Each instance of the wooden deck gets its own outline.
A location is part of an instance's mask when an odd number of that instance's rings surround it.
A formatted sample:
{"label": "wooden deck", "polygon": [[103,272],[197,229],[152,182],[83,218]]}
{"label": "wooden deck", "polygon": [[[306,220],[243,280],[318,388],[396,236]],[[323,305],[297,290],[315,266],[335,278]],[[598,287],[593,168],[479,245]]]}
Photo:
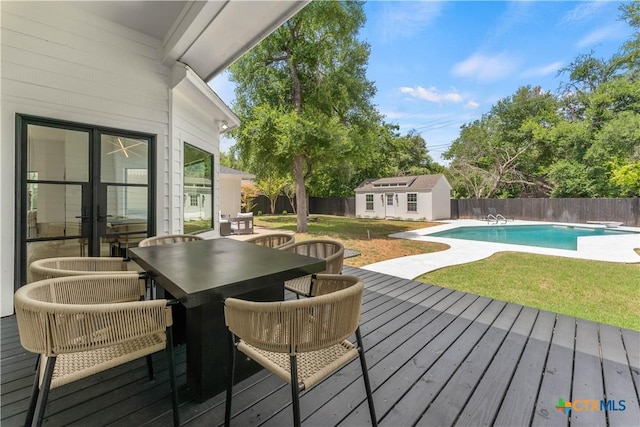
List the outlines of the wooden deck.
{"label": "wooden deck", "polygon": [[[640,333],[508,303],[353,268],[346,268],[344,273],[360,276],[366,284],[361,325],[378,418],[381,425],[394,426],[425,425],[459,425],[640,426],[639,390],[640,386]],[[148,381],[144,359],[52,391],[47,408],[46,425],[123,425],[171,425],[171,409],[166,365],[163,352],[155,356],[156,380]],[[304,426],[362,426],[370,423],[359,364],[355,361],[301,396],[301,410]],[[3,318],[1,324],[1,426],[22,425],[33,378],[35,357],[20,347],[14,316]],[[276,377],[260,372],[237,386],[233,404],[235,426],[279,426],[292,424],[289,387]],[[189,389],[181,389],[181,420],[186,426],[218,426],[224,421],[224,393],[202,404],[189,400]],[[555,409],[559,398],[576,403],[579,409],[586,406],[577,400],[609,400],[609,410],[593,411],[572,409],[568,415]],[[177,354],[178,384],[185,384],[185,350],[179,346]]]}

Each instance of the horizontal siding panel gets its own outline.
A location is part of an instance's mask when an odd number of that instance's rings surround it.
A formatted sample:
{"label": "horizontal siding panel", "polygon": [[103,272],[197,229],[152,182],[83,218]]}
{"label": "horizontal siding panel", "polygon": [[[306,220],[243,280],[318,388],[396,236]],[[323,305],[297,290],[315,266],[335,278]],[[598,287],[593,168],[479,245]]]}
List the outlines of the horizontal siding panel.
{"label": "horizontal siding panel", "polygon": [[161,45],[160,41],[128,29],[121,25],[104,19],[73,7],[68,7],[54,3],[40,2],[36,5],[23,4],[19,7],[11,7],[7,9],[3,2],[3,27],[27,33],[48,40],[77,49],[90,52],[93,46],[100,45],[106,49],[115,50],[125,50],[155,61],[158,57],[158,50]]}
{"label": "horizontal siding panel", "polygon": [[50,105],[50,108],[54,109],[70,105],[94,115],[101,112],[110,112],[118,116],[153,122],[157,124],[168,124],[168,115],[167,111],[159,110],[154,110],[137,106],[124,104],[120,101],[115,100],[97,99],[87,94],[73,93],[46,87],[32,85],[20,82],[12,81],[8,81],[3,78],[2,86],[3,96],[11,96],[31,102],[42,102]]}
{"label": "horizontal siding panel", "polygon": [[11,46],[19,49],[57,58],[79,65],[85,65],[89,64],[97,68],[108,70],[117,68],[123,72],[137,72],[148,73],[157,72],[168,75],[168,70],[156,60],[131,53],[125,49],[103,49],[101,45],[88,46],[85,50],[79,49],[71,45],[58,43],[48,38],[35,37],[20,28],[13,28],[3,21],[2,36],[2,45]]}
{"label": "horizontal siding panel", "polygon": [[[2,49],[3,74],[8,67],[18,65],[40,71],[51,75],[51,78],[74,79],[107,88],[124,92],[133,95],[152,98],[156,100],[167,100],[168,96],[167,82],[168,76],[157,73],[146,75],[144,79],[142,73],[124,73],[113,66],[107,69],[96,67],[91,64],[77,64],[55,57],[21,49],[13,46],[4,45]],[[27,80],[21,76],[19,80]]]}
{"label": "horizontal siding panel", "polygon": [[[10,85],[15,84],[46,88],[67,93],[71,96],[76,95],[90,96],[95,98],[95,102],[101,104],[113,101],[121,104],[162,111],[168,113],[168,97],[161,95],[166,95],[167,91],[157,91],[154,97],[144,96],[128,91],[117,85],[103,85],[98,82],[87,81],[44,70],[32,68],[18,64],[8,63],[2,60],[2,75],[3,81]],[[122,82],[126,82],[126,76],[119,76]]]}

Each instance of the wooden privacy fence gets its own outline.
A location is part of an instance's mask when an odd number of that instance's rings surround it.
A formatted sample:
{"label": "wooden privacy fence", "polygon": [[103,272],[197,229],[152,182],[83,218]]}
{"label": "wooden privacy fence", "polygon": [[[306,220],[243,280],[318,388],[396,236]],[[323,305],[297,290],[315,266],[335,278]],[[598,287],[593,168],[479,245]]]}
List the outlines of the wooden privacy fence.
{"label": "wooden privacy fence", "polygon": [[524,198],[522,199],[465,199],[451,200],[451,213],[452,219],[467,218],[475,218],[472,208],[481,208],[482,213],[488,213],[488,208],[492,207],[505,216],[521,220],[544,221],[575,223],[586,223],[590,221],[618,221],[627,226],[640,226],[640,198],[597,199],[577,198]]}
{"label": "wooden privacy fence", "polygon": [[[561,222],[574,223],[586,223],[590,221],[622,221],[624,225],[640,227],[640,197],[610,199],[598,198],[594,199],[582,198],[534,198],[512,199],[451,199],[451,219],[475,218],[472,208],[479,207],[483,213],[488,213],[488,208],[492,207],[505,216],[521,220]],[[355,216],[355,197],[343,198],[324,198],[310,197],[309,202],[309,213],[342,216]],[[280,214],[285,210],[289,213],[294,212],[286,196],[280,196],[277,201],[275,213]],[[266,214],[270,214],[269,201],[265,196],[259,196],[255,201],[258,205],[254,210],[254,214],[259,210]]]}

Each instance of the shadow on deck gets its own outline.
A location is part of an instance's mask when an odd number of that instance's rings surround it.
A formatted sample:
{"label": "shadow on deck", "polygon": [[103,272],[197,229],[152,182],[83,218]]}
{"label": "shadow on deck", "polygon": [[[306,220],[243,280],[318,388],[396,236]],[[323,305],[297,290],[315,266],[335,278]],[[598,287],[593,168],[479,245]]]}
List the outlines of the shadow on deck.
{"label": "shadow on deck", "polygon": [[[639,424],[640,332],[587,321],[346,266],[345,273],[360,276],[366,283],[361,325],[378,418],[381,425],[397,426],[422,425],[547,425],[630,426]],[[45,422],[49,426],[74,425],[171,425],[171,409],[166,361],[162,352],[154,355],[155,381],[148,380],[144,358],[50,392]],[[371,424],[357,360],[301,396],[302,423],[308,426],[361,426]],[[1,423],[3,427],[19,426],[23,423],[34,372],[35,356],[20,347],[15,317],[2,317],[1,330]],[[235,387],[233,426],[279,426],[292,424],[290,387],[277,378],[262,371]],[[185,348],[177,348],[177,368],[183,426],[217,426],[224,422],[224,392],[203,403],[192,401],[186,388]],[[578,400],[609,401],[606,410],[588,411]],[[555,408],[560,398],[578,405],[567,414]]]}

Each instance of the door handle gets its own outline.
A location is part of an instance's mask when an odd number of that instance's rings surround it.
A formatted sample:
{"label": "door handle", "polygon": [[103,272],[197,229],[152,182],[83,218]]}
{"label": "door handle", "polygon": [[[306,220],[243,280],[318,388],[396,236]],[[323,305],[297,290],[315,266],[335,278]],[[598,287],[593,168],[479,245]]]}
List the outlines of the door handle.
{"label": "door handle", "polygon": [[88,209],[86,206],[82,208],[82,215],[78,216],[75,216],[75,218],[80,219],[82,219],[82,223],[86,223],[90,221],[90,215],[87,213]]}
{"label": "door handle", "polygon": [[114,215],[110,215],[101,213],[101,209],[99,205],[98,206],[98,218],[97,218],[99,222],[102,222],[106,220],[106,218],[109,218],[113,216]]}

